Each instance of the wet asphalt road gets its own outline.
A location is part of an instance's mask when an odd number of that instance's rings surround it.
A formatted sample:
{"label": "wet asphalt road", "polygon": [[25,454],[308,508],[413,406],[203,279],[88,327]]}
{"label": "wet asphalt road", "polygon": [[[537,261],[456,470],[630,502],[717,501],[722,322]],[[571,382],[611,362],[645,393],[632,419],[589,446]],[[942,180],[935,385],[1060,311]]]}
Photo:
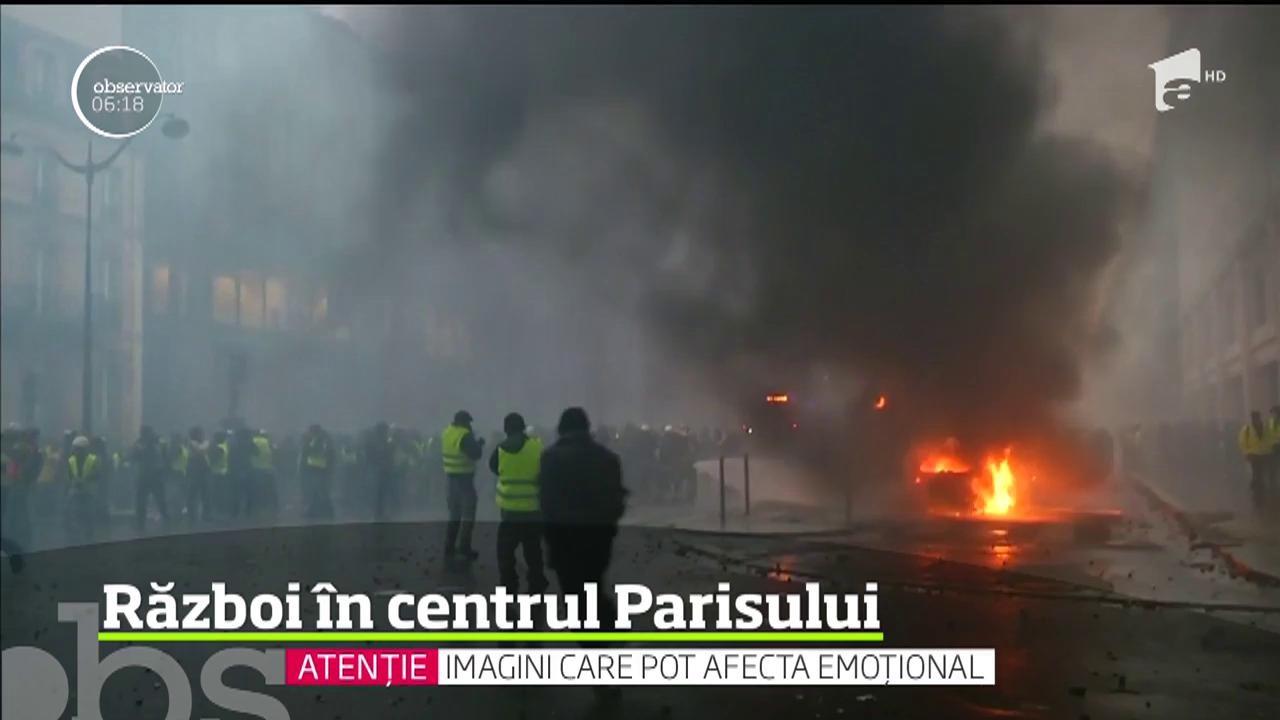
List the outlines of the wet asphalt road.
{"label": "wet asphalt road", "polygon": [[[810,578],[822,579],[825,587],[857,591],[863,582],[878,581],[885,647],[995,647],[997,654],[997,686],[968,688],[850,687],[838,688],[627,688],[617,707],[599,706],[589,688],[328,688],[270,688],[296,718],[421,718],[436,715],[506,718],[579,717],[662,718],[756,717],[977,718],[1271,718],[1280,708],[1280,635],[1250,625],[1271,613],[1210,613],[1182,607],[1140,602],[1089,585],[952,562],[927,555],[858,548],[822,537],[731,536],[627,527],[620,535],[609,582],[643,582],[667,592],[709,592],[727,578],[736,590],[784,590]],[[0,624],[3,646],[36,645],[59,655],[70,653],[71,626],[55,622],[55,602],[98,600],[103,582],[175,581],[179,591],[207,590],[210,580],[227,580],[238,593],[283,592],[285,582],[329,580],[340,588],[367,593],[488,590],[496,580],[495,564],[487,551],[468,572],[444,569],[440,555],[442,528],[436,523],[398,523],[216,532],[90,546],[32,554],[28,570],[16,576],[4,568]],[[146,671],[125,669],[107,680],[101,707],[106,718],[163,718],[166,692]],[[207,646],[166,646],[187,668],[198,668],[213,649]],[[262,688],[261,678],[233,669],[227,679],[248,689]],[[230,717],[225,711],[206,703],[197,689],[197,717]],[[493,526],[477,527],[476,547],[493,548]]]}

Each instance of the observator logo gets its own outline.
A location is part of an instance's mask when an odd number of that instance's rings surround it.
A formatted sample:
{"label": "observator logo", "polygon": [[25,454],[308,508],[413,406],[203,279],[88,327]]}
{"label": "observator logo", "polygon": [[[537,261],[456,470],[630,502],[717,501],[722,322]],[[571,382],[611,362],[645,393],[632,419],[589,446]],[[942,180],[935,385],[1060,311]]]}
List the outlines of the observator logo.
{"label": "observator logo", "polygon": [[72,105],[81,122],[94,133],[110,139],[125,139],[144,131],[159,114],[165,95],[182,94],[184,83],[163,80],[157,67],[147,55],[134,48],[126,46],[109,46],[98,49],[85,58],[77,68],[71,83]]}

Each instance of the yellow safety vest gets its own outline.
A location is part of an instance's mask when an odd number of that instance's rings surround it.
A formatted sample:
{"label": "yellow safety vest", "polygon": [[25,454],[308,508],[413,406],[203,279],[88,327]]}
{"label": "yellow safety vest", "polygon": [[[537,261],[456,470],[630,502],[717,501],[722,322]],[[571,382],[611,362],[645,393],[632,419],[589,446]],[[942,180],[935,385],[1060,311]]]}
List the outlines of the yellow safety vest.
{"label": "yellow safety vest", "polygon": [[255,451],[252,461],[253,467],[260,470],[269,470],[273,469],[272,455],[272,449],[269,439],[264,436],[260,435],[253,438],[253,444],[255,447]]}
{"label": "yellow safety vest", "polygon": [[471,433],[471,429],[451,424],[442,432],[442,461],[444,472],[451,475],[457,475],[474,474],[476,465],[475,461],[466,455],[462,450],[462,443],[465,436]]}
{"label": "yellow safety vest", "polygon": [[180,474],[185,475],[187,470],[189,456],[187,447],[181,444],[178,449],[178,453],[171,461],[171,469]]}
{"label": "yellow safety vest", "polygon": [[324,443],[320,437],[313,437],[307,441],[305,456],[306,465],[313,468],[324,469],[328,468],[328,454],[325,449]]}
{"label": "yellow safety vest", "polygon": [[67,461],[68,467],[68,476],[73,484],[77,485],[87,481],[96,480],[96,472],[98,468],[98,458],[96,454],[90,453],[85,456],[83,467],[81,467],[75,455],[69,456]]}
{"label": "yellow safety vest", "polygon": [[1246,423],[1241,430],[1238,441],[1241,452],[1247,456],[1260,456],[1268,454],[1270,448],[1269,435],[1265,426],[1261,435],[1257,432],[1251,423]]}
{"label": "yellow safety vest", "polygon": [[1269,436],[1269,444],[1272,452],[1280,451],[1280,420],[1271,417],[1268,422]]}
{"label": "yellow safety vest", "polygon": [[519,452],[512,453],[499,446],[498,451],[498,476],[496,503],[500,510],[512,512],[535,512],[540,509],[538,477],[540,468],[540,459],[543,447],[537,438],[527,438]]}
{"label": "yellow safety vest", "polygon": [[210,469],[213,475],[226,475],[228,472],[228,455],[229,447],[226,441],[214,445],[220,451],[210,453]]}
{"label": "yellow safety vest", "polygon": [[40,473],[37,479],[37,484],[45,484],[53,482],[57,477],[57,473],[56,469],[62,460],[62,453],[51,446],[46,446],[43,452],[45,460]]}

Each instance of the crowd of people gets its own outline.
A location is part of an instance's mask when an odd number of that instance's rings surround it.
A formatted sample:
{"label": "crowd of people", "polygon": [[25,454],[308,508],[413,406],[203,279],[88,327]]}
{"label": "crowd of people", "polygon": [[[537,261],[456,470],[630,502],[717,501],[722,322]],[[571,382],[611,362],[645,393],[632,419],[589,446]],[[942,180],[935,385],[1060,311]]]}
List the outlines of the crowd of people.
{"label": "crowd of people", "polygon": [[[113,523],[129,525],[140,535],[155,528],[206,527],[213,525],[270,523],[282,518],[307,521],[375,519],[388,520],[449,506],[450,492],[441,450],[443,434],[381,422],[360,432],[332,433],[314,424],[299,435],[278,436],[231,418],[210,433],[200,426],[165,434],[143,425],[135,442],[113,446],[102,436],[67,431],[55,439],[44,437],[38,429],[9,425],[3,432],[3,498],[0,509],[5,536],[28,546],[45,547],[63,542],[78,544],[107,538]],[[627,424],[621,427],[601,426],[592,435],[621,457],[636,501],[652,504],[688,504],[696,498],[695,462],[734,450],[734,437],[722,431]],[[475,440],[495,447],[503,442],[503,430]],[[539,430],[530,426],[528,436],[538,438]]]}

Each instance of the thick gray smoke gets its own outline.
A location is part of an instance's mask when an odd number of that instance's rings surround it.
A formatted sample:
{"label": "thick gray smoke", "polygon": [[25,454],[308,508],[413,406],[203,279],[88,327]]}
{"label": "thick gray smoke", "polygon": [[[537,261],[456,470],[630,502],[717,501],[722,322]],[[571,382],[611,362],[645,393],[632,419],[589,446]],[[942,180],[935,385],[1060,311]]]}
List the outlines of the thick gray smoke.
{"label": "thick gray smoke", "polygon": [[997,18],[975,10],[842,8],[679,8],[627,9],[414,8],[392,11],[379,29],[411,102],[389,144],[394,161],[380,181],[383,204],[379,252],[392,247],[389,263],[415,255],[429,232],[476,247],[504,247],[559,263],[536,278],[574,284],[578,301],[642,318],[669,355],[689,364],[725,398],[744,397],[815,371],[856,377],[867,388],[887,388],[919,429],[963,431],[982,441],[1013,437],[1052,418],[1058,406],[1078,395],[1082,360],[1106,343],[1088,312],[1100,272],[1118,249],[1118,228],[1131,200],[1130,188],[1099,148],[1038,133],[1037,120],[1051,99],[1038,46]]}

